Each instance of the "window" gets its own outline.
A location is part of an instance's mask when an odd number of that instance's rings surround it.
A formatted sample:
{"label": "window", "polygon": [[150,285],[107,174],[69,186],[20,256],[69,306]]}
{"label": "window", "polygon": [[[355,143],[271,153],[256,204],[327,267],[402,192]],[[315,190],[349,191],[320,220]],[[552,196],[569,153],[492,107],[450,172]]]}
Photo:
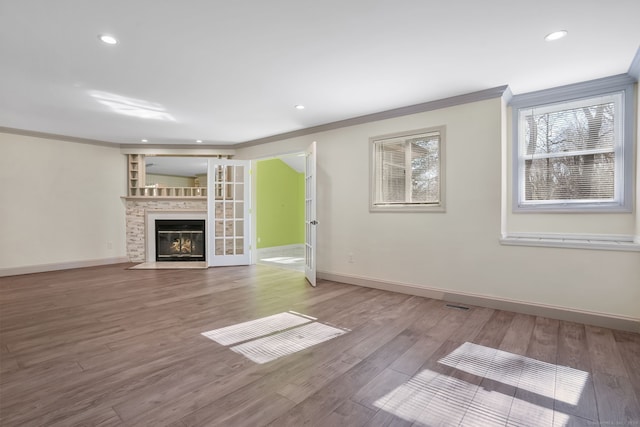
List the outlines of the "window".
{"label": "window", "polygon": [[402,133],[371,138],[371,188],[370,211],[426,211],[431,210],[444,211],[443,195],[444,183],[444,127]]}
{"label": "window", "polygon": [[[570,212],[593,211],[629,211],[631,204],[631,151],[632,138],[626,121],[632,121],[625,110],[631,108],[624,100],[632,95],[627,88],[581,98],[559,100],[548,97],[552,102],[540,103],[545,99],[538,96],[538,103],[531,105],[514,105],[514,152],[514,211],[565,211]],[[517,96],[512,104],[518,104]]]}

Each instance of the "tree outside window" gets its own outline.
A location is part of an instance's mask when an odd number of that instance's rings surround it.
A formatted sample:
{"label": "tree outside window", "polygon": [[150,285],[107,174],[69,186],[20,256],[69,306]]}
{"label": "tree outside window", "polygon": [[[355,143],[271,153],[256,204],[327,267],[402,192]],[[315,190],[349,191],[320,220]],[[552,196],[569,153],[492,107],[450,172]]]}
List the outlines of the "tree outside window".
{"label": "tree outside window", "polygon": [[443,210],[442,184],[443,178],[443,138],[444,128],[433,129],[390,135],[371,139],[372,161],[372,181],[371,210]]}

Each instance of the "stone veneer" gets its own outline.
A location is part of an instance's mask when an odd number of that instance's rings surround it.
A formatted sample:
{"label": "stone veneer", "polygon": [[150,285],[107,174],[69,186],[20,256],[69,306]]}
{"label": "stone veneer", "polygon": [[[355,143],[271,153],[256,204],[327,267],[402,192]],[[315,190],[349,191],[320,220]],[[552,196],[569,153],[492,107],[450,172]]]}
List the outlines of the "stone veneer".
{"label": "stone veneer", "polygon": [[126,202],[126,234],[127,254],[131,262],[146,262],[146,253],[145,218],[147,213],[156,211],[171,212],[198,211],[207,211],[207,199],[186,199],[182,200],[176,199],[169,200],[153,199],[148,200],[134,199],[128,199]]}

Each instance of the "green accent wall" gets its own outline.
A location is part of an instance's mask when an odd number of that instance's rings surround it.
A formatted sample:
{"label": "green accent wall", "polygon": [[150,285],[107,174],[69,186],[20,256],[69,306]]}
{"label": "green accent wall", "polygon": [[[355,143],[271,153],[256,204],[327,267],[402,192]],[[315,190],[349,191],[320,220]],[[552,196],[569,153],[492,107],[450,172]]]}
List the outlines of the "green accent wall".
{"label": "green accent wall", "polygon": [[280,159],[271,159],[257,162],[256,172],[257,198],[256,214],[257,228],[257,248],[280,246],[304,243],[304,173],[298,173]]}

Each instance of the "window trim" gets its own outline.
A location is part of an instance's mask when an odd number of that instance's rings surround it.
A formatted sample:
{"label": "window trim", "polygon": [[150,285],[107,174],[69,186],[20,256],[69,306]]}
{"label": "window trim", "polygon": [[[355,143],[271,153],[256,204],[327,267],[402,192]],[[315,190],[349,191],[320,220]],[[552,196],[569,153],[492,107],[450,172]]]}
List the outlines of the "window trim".
{"label": "window trim", "polygon": [[[512,212],[517,213],[609,213],[632,212],[634,182],[633,178],[634,128],[635,124],[634,87],[635,79],[625,74],[616,76],[523,94],[514,96],[510,103],[512,110]],[[612,202],[582,202],[576,201],[529,203],[523,204],[521,200],[521,189],[522,183],[519,140],[520,126],[519,118],[521,110],[533,107],[547,106],[552,104],[576,102],[601,96],[612,95],[622,93],[622,118],[623,122],[621,133],[623,140],[621,149],[622,162],[615,167],[621,168],[620,175],[624,187],[619,194],[620,200]]]}
{"label": "window trim", "polygon": [[[446,212],[445,206],[446,170],[446,125],[438,126],[407,131],[369,137],[369,212],[387,212]],[[384,205],[375,205],[376,187],[376,176],[375,169],[376,165],[375,146],[376,142],[387,139],[398,138],[407,138],[416,135],[434,132],[438,132],[440,137],[439,152],[439,203],[399,204],[399,203]]]}

